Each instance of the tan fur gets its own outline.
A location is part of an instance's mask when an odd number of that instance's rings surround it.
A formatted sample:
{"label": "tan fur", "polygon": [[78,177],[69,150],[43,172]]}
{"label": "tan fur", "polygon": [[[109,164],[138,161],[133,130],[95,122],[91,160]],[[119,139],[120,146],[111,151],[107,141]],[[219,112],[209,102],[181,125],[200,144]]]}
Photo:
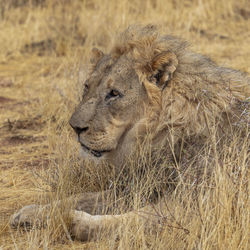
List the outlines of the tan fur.
{"label": "tan fur", "polygon": [[[149,25],[144,27],[135,25],[130,27],[120,35],[110,54],[106,55],[94,48],[92,63],[92,69],[86,84],[83,99],[72,116],[70,123],[77,133],[84,152],[84,157],[100,159],[99,164],[101,164],[102,160],[115,165],[118,170],[122,168],[127,156],[132,154],[138,142],[138,138],[143,139],[149,132],[152,138],[152,148],[165,148],[164,158],[176,153],[174,147],[181,140],[189,140],[193,138],[201,144],[208,143],[211,126],[217,126],[224,129],[218,129],[218,135],[225,132],[231,124],[240,122],[242,116],[241,103],[250,98],[250,81],[247,75],[236,70],[220,67],[209,59],[190,50],[186,42],[171,36],[162,36],[155,26]],[[92,216],[83,212],[73,212],[73,234],[80,239],[85,239],[90,230],[104,227],[106,222],[115,225],[121,223],[125,218],[132,217],[131,213],[119,216]],[[24,223],[21,218],[27,218],[19,213],[12,219],[12,224]],[[80,207],[84,210],[84,205]]]}

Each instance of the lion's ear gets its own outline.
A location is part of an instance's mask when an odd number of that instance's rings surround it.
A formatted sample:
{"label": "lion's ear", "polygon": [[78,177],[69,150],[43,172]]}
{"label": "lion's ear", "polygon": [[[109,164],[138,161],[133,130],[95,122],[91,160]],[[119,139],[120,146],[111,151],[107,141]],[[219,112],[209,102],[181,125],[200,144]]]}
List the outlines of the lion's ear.
{"label": "lion's ear", "polygon": [[150,81],[155,83],[159,88],[163,90],[171,79],[176,69],[178,64],[178,60],[176,56],[173,52],[169,51],[164,51],[159,54],[155,56],[151,62],[151,67],[153,71],[153,73],[150,77]]}
{"label": "lion's ear", "polygon": [[100,50],[96,48],[93,48],[91,52],[92,52],[90,60],[91,65],[92,64],[97,64],[104,55],[104,53]]}

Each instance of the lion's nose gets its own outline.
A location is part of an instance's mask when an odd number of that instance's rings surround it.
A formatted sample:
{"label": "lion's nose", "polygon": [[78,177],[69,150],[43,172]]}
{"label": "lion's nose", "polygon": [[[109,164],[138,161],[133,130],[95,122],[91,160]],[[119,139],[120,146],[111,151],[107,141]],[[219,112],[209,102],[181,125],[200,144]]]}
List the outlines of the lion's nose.
{"label": "lion's nose", "polygon": [[89,128],[87,127],[83,127],[83,128],[76,126],[74,126],[70,123],[71,126],[74,130],[77,135],[78,135],[83,132],[87,131]]}
{"label": "lion's nose", "polygon": [[88,130],[88,127],[81,128],[77,127],[75,128],[74,129],[77,134],[79,134]]}

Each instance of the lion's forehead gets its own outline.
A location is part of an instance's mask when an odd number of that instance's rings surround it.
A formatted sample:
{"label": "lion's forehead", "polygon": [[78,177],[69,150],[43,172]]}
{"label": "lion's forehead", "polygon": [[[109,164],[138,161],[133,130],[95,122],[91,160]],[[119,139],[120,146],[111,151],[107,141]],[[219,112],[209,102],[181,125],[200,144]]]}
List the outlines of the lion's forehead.
{"label": "lion's forehead", "polygon": [[110,87],[110,83],[111,81],[114,85],[119,83],[124,84],[128,83],[128,85],[131,81],[131,79],[137,79],[137,75],[135,69],[133,68],[133,64],[131,60],[125,56],[121,56],[120,58],[115,60],[111,56],[107,55],[97,66],[95,71],[92,74],[92,78],[96,78],[97,81],[99,81],[99,85],[105,85],[108,83]]}
{"label": "lion's forehead", "polygon": [[112,74],[116,77],[122,77],[120,78],[128,77],[133,73],[135,72],[134,68],[133,68],[131,63],[128,61],[123,62],[125,61],[121,62],[119,62],[115,64],[112,70]]}

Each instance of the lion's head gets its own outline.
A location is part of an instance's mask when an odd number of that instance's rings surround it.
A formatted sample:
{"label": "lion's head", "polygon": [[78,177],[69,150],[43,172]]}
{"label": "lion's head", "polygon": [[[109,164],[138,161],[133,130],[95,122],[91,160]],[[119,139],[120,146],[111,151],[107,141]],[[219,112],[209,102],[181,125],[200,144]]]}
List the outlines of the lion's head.
{"label": "lion's head", "polygon": [[97,49],[93,49],[91,62],[92,68],[88,78],[84,84],[84,91],[82,100],[70,119],[70,123],[77,134],[81,149],[87,156],[99,159],[105,159],[117,164],[121,163],[124,159],[133,149],[138,140],[150,132],[155,146],[170,143],[175,143],[180,138],[207,134],[211,123],[219,121],[223,123],[223,114],[229,113],[235,102],[249,96],[249,81],[241,72],[219,67],[209,59],[194,53],[189,50],[186,42],[171,36],[160,36],[156,26],[149,25],[144,27],[138,26],[132,26],[122,33],[110,53],[106,54]]}

